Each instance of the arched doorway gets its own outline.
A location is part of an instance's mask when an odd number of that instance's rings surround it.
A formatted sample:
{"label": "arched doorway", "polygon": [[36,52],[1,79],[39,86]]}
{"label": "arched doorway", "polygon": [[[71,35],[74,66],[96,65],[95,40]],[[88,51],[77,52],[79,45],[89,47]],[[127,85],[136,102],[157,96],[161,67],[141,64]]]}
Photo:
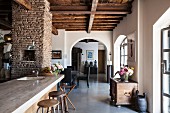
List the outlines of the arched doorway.
{"label": "arched doorway", "polygon": [[91,72],[90,70],[91,75],[96,74],[95,77],[98,73],[102,74],[101,73],[105,76],[104,78],[106,78],[106,69],[107,55],[107,49],[105,45],[101,42],[93,39],[85,39],[78,41],[72,48],[72,56],[71,60],[72,65],[74,65],[78,71],[82,72],[80,73],[85,73],[85,66],[87,65],[91,65]]}

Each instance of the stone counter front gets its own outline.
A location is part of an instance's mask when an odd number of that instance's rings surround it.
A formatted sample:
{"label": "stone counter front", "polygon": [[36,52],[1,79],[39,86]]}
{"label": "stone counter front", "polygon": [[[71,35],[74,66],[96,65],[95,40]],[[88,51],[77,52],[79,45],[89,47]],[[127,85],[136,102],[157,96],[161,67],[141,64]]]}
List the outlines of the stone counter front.
{"label": "stone counter front", "polygon": [[16,80],[13,80],[3,83],[0,84],[0,112],[3,113],[23,113],[35,103],[40,100],[41,97],[45,94],[51,89],[57,85],[57,83],[61,81],[64,77],[64,75],[60,75],[58,76],[53,76],[45,77],[45,79],[39,80],[19,80],[21,81],[14,79]]}

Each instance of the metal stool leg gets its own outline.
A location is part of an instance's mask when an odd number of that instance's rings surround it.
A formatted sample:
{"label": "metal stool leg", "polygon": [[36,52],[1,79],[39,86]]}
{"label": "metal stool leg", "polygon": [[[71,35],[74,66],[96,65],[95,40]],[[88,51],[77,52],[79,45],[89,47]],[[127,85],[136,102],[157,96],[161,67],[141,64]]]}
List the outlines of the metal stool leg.
{"label": "metal stool leg", "polygon": [[42,113],[44,113],[43,108],[42,106]]}

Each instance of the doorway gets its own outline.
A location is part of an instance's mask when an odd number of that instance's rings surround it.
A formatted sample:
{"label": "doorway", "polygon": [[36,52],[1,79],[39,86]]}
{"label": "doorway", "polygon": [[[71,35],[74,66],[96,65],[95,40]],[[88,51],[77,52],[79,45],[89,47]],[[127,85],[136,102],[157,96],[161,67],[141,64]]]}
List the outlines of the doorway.
{"label": "doorway", "polygon": [[170,111],[170,27],[166,27],[168,28],[163,28],[161,31],[161,63],[162,61],[161,66],[161,70],[162,68],[161,73],[161,104],[162,112],[164,113],[168,112],[169,113]]}
{"label": "doorway", "polygon": [[105,50],[98,50],[98,73],[102,74],[105,73]]}

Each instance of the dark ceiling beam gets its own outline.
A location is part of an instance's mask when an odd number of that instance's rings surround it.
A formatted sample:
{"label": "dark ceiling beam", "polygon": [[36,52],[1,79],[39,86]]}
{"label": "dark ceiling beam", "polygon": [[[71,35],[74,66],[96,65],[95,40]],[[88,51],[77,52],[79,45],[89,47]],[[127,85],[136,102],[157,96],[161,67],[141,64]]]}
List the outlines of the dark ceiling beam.
{"label": "dark ceiling beam", "polygon": [[80,20],[68,20],[64,19],[66,20],[52,20],[52,22],[59,22],[64,23],[62,22],[66,23],[75,22],[73,23],[82,22],[86,22],[88,21],[84,19]]}
{"label": "dark ceiling beam", "polygon": [[[57,26],[68,25],[72,26],[70,25],[74,26],[78,25],[76,26],[82,26],[80,25],[86,26],[87,24],[83,22],[80,23],[75,23],[77,24],[73,23],[66,23],[68,24],[64,23],[53,23],[54,26],[56,27]],[[92,23],[95,25],[115,25],[115,26],[119,23],[114,22],[110,23],[112,22],[101,22],[99,23]]]}
{"label": "dark ceiling beam", "polygon": [[86,26],[82,26],[84,25],[80,26],[56,26],[56,29],[61,29],[74,28],[86,28]]}
{"label": "dark ceiling beam", "polygon": [[58,31],[52,24],[52,32],[54,35],[58,35]]}
{"label": "dark ceiling beam", "polygon": [[[70,5],[72,6],[50,6],[50,11],[71,11],[69,10],[76,11],[90,11],[91,9],[91,7],[89,6],[84,6],[80,5],[76,6]],[[131,8],[127,6],[110,6],[106,5],[108,6],[99,6],[95,9],[98,10],[127,10]]]}
{"label": "dark ceiling beam", "polygon": [[92,29],[92,31],[113,31],[113,29]]}
{"label": "dark ceiling beam", "polygon": [[7,21],[0,19],[0,25],[2,25],[10,29],[12,29],[12,24]]}
{"label": "dark ceiling beam", "polygon": [[[53,14],[53,18],[56,19],[60,19],[64,18],[65,20],[65,18],[72,19],[76,19],[79,18],[77,19],[81,18],[80,19],[84,18],[88,18],[89,16],[90,15],[85,15],[79,14],[81,15],[76,15],[62,14]],[[97,14],[96,13],[95,18],[122,18],[126,15],[110,15],[102,14],[104,15]]]}
{"label": "dark ceiling beam", "polygon": [[14,1],[23,6],[27,9],[30,10],[32,9],[31,2],[30,4],[29,0],[14,0]]}
{"label": "dark ceiling beam", "polygon": [[[51,11],[52,14],[90,14],[95,12],[87,11]],[[132,12],[130,11],[96,11],[95,14],[129,14]]]}
{"label": "dark ceiling beam", "polygon": [[106,17],[100,18],[96,17],[96,14],[95,16],[95,20],[110,20],[114,21],[123,20],[123,17],[115,18],[104,18]]}
{"label": "dark ceiling beam", "polygon": [[76,11],[85,11],[89,10],[89,12],[91,7],[89,6],[79,6],[81,5],[77,6],[72,6],[74,5],[70,6],[50,6],[50,11],[63,11],[61,10],[67,11],[71,11],[69,10]]}
{"label": "dark ceiling beam", "polygon": [[86,29],[65,29],[65,31],[86,31]]}
{"label": "dark ceiling beam", "polygon": [[80,19],[89,18],[85,15],[59,15],[61,14],[57,15],[59,14],[55,15],[54,13],[53,18],[56,19]]}
{"label": "dark ceiling beam", "polygon": [[[65,31],[86,31],[86,29],[85,28],[81,29],[76,29],[68,28],[70,29],[65,29]],[[111,29],[92,29],[92,31],[113,31],[114,28],[109,28]]]}
{"label": "dark ceiling beam", "polygon": [[99,2],[98,5],[99,6],[114,6],[112,7],[117,6],[128,6],[130,4],[128,3],[122,3],[124,4],[120,3],[110,3],[106,2],[108,3],[105,3],[101,2],[103,3]]}
{"label": "dark ceiling beam", "polygon": [[[87,19],[52,19],[52,22],[87,22]],[[122,19],[117,18],[116,20],[116,18],[110,19],[104,19],[106,18],[101,19],[95,18],[94,21],[97,22],[101,22],[101,21],[105,22],[103,21],[108,22],[118,22]]]}
{"label": "dark ceiling beam", "polygon": [[[67,23],[67,25],[85,25],[87,24],[83,22],[79,22],[79,23],[74,24],[76,23]],[[65,23],[58,22],[57,24],[57,22],[53,22],[54,27],[55,26],[60,25],[65,25]]]}
{"label": "dark ceiling beam", "polygon": [[95,19],[94,22],[97,23],[104,22],[102,23],[106,22],[110,22],[113,23],[111,22],[116,23],[120,23],[120,21],[118,20],[106,20],[108,19],[104,20],[106,19],[100,20]]}
{"label": "dark ceiling beam", "polygon": [[93,0],[92,3],[91,12],[92,12],[90,16],[88,28],[88,31],[86,32],[90,33],[91,31],[92,26],[93,24],[95,13],[97,8],[98,0]]}
{"label": "dark ceiling beam", "polygon": [[[54,27],[57,29],[59,29],[63,28],[61,29],[66,28],[64,29],[71,28],[86,28],[86,26],[84,25],[78,26],[74,25],[76,26],[66,25],[59,25]],[[92,29],[93,28],[97,28],[95,27],[104,28],[117,27],[115,25],[93,25]]]}

